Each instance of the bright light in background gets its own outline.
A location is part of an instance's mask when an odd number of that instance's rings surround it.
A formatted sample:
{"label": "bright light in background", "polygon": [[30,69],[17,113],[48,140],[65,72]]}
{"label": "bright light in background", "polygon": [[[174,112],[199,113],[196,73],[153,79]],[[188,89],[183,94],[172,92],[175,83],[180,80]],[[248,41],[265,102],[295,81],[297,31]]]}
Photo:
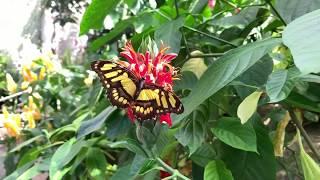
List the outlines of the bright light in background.
{"label": "bright light in background", "polygon": [[23,27],[25,26],[29,19],[31,15],[34,8],[39,0],[11,0],[9,1],[3,0],[1,1],[0,2],[0,22],[1,26],[0,31],[0,49],[2,49],[10,51],[14,51],[21,43],[22,39],[21,35],[23,31]]}

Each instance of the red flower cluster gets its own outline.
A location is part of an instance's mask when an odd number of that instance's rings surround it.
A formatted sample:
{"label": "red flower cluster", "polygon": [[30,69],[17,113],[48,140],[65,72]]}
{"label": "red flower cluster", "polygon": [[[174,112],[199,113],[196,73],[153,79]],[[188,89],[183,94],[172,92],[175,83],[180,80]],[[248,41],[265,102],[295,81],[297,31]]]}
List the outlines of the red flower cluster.
{"label": "red flower cluster", "polygon": [[[173,82],[173,77],[178,72],[169,64],[172,60],[176,58],[177,54],[173,53],[166,53],[169,47],[161,47],[157,54],[150,53],[150,51],[146,51],[145,54],[140,53],[135,51],[130,41],[126,43],[126,44],[123,50],[120,55],[125,58],[128,62],[121,61],[127,67],[139,78],[144,78],[146,83],[151,84],[155,84],[165,88],[167,90],[172,90]],[[171,118],[170,116],[170,112],[166,114],[160,115],[160,122],[166,122],[170,127],[172,124]],[[129,107],[127,111],[130,119],[132,120],[134,119],[133,110]]]}

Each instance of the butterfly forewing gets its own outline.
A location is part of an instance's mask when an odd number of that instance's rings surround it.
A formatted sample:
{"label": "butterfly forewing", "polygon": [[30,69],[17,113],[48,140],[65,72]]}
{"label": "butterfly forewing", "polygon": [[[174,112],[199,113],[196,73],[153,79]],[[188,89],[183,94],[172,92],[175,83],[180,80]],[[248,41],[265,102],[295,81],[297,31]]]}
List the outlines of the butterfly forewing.
{"label": "butterfly forewing", "polygon": [[122,108],[125,108],[129,106],[129,105],[133,100],[134,96],[136,93],[137,87],[136,85],[138,82],[137,78],[129,71],[124,67],[116,63],[115,63],[108,61],[95,61],[91,64],[91,68],[99,75],[100,80],[104,86],[107,90],[107,95],[112,104]]}

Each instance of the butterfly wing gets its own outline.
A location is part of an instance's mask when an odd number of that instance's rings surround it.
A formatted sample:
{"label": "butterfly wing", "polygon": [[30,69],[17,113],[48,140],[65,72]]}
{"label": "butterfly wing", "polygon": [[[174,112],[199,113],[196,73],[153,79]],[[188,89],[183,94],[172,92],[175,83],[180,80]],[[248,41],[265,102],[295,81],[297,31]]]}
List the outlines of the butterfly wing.
{"label": "butterfly wing", "polygon": [[135,114],[137,119],[150,119],[154,118],[158,115],[168,113],[175,113],[179,114],[183,112],[184,108],[180,100],[173,92],[165,90],[164,88],[156,85],[153,85],[145,84],[141,89],[139,92],[134,104],[133,110]]}
{"label": "butterfly wing", "polygon": [[92,62],[91,67],[99,76],[101,82],[106,89],[107,91],[107,95],[112,105],[119,106],[117,107],[125,108],[129,106],[129,102],[130,104],[134,99],[137,89],[138,80],[134,74],[130,72],[127,68],[117,63],[115,63],[108,61],[96,61]]}

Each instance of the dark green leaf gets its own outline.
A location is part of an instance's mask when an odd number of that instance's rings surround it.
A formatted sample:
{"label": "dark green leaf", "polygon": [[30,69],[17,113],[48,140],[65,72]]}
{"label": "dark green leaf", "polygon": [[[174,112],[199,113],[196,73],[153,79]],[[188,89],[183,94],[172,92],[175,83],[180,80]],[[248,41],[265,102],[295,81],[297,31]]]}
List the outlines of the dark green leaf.
{"label": "dark green leaf", "polygon": [[85,121],[82,122],[78,132],[77,138],[80,139],[80,138],[85,136],[95,131],[100,129],[103,124],[108,117],[116,108],[117,107],[112,107],[110,106],[108,107],[95,117],[92,119]]}
{"label": "dark green leaf", "polygon": [[107,15],[113,10],[119,2],[119,0],[112,0],[108,1],[104,0],[93,0],[89,6],[87,8],[82,18],[80,26],[80,35],[82,35],[86,33],[91,29],[100,29],[103,27],[103,23],[106,16]]}
{"label": "dark green leaf", "polygon": [[259,154],[252,152],[248,152],[232,148],[223,144],[220,150],[222,154],[222,159],[225,163],[227,167],[231,170],[233,177],[243,180],[275,180],[276,170],[276,162],[273,149],[273,146],[269,137],[267,129],[260,123],[261,119],[256,116],[253,117],[256,119],[252,119],[257,137],[257,146]]}
{"label": "dark green leaf", "polygon": [[[313,72],[316,73],[320,72],[320,65],[319,61],[320,57],[319,45],[320,37],[319,31],[320,27],[319,18],[320,20],[320,10],[316,10],[301,17],[297,19],[292,22],[284,29],[283,36],[283,41],[285,45],[289,47],[293,57],[295,64],[299,69],[303,73],[309,73]],[[320,1],[319,3],[319,9],[320,7]]]}
{"label": "dark green leaf", "polygon": [[155,40],[158,44],[160,48],[162,41],[165,46],[169,46],[171,48],[167,51],[175,53],[179,53],[180,49],[181,39],[182,35],[180,31],[178,30],[183,26],[184,22],[184,18],[182,16],[177,19],[172,21],[170,21],[163,25],[158,28],[155,32],[154,36]]}
{"label": "dark green leaf", "polygon": [[257,152],[257,144],[256,135],[254,130],[250,123],[247,123],[242,125],[239,119],[237,118],[228,117],[224,117],[219,120],[212,130],[214,134],[218,139],[231,146],[235,148],[240,149],[247,151]]}
{"label": "dark green leaf", "polygon": [[192,154],[190,158],[191,158],[192,161],[203,167],[205,167],[209,161],[215,159],[216,155],[216,153],[212,145],[210,144],[205,144],[201,146],[200,146],[195,153]]}
{"label": "dark green leaf", "polygon": [[233,180],[233,178],[231,172],[226,168],[224,162],[220,160],[217,160],[209,162],[205,168],[204,175],[204,180]]}
{"label": "dark green leaf", "polygon": [[130,175],[130,170],[131,166],[130,165],[126,165],[126,166],[119,168],[115,174],[111,177],[111,180],[130,180],[135,178]]}
{"label": "dark green leaf", "polygon": [[275,46],[282,41],[279,39],[269,39],[267,40],[259,41],[231,50],[210,66],[202,76],[195,86],[191,93],[188,97],[183,99],[185,109],[184,114],[172,116],[175,119],[174,124],[186,117],[204,101],[244,72],[254,64],[262,57],[267,53]]}
{"label": "dark green leaf", "polygon": [[113,29],[105,35],[100,37],[89,44],[89,50],[91,51],[95,51],[97,50],[107,43],[123,33],[126,29],[133,26],[132,24],[135,19],[133,16],[132,18],[131,18],[124,20],[121,21],[117,23]]}
{"label": "dark green leaf", "polygon": [[100,149],[96,148],[89,148],[87,155],[86,162],[88,169],[90,175],[93,179],[102,180],[106,179],[106,170],[107,162],[105,158],[104,154]]}
{"label": "dark green leaf", "polygon": [[280,14],[283,19],[284,19],[286,23],[289,23],[295,19],[305,14],[318,9],[320,8],[320,1],[318,0],[306,0],[300,1],[302,0],[277,0],[275,6],[277,10]]}
{"label": "dark green leaf", "polygon": [[127,139],[122,141],[118,141],[110,144],[108,145],[112,148],[126,148],[131,151],[137,154],[142,156],[146,156],[146,153],[140,144],[136,140],[132,139],[128,139],[130,138]]}

